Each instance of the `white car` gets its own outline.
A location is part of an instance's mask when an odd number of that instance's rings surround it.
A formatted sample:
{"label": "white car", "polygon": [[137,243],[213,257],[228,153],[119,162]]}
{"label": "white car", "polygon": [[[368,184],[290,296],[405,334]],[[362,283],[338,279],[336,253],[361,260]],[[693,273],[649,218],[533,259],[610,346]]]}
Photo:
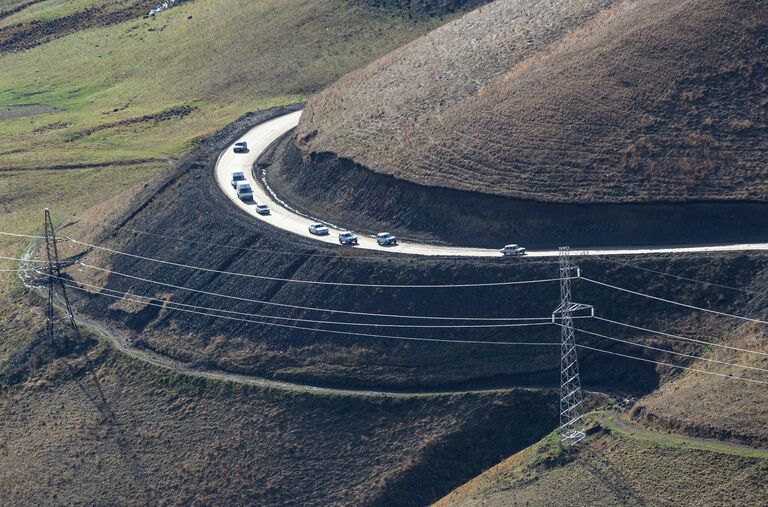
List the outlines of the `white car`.
{"label": "white car", "polygon": [[394,236],[387,232],[377,233],[376,237],[377,243],[381,246],[391,246],[397,244],[397,238]]}
{"label": "white car", "polygon": [[239,141],[241,142],[236,142],[233,147],[234,154],[235,153],[247,153],[248,151],[247,143],[243,141]]}
{"label": "white car", "polygon": [[505,256],[520,256],[525,255],[526,249],[516,244],[505,245],[501,250],[500,248],[500,253]]}
{"label": "white car", "polygon": [[356,235],[349,231],[344,231],[339,234],[339,240],[340,244],[345,245],[358,245],[358,239]]}
{"label": "white car", "polygon": [[269,215],[272,213],[271,212],[267,204],[261,203],[256,203],[255,208],[257,213],[261,215]]}
{"label": "white car", "polygon": [[310,225],[308,229],[311,234],[320,236],[329,234],[329,229],[324,225],[319,223],[315,223]]}
{"label": "white car", "polygon": [[244,172],[240,170],[233,170],[231,173],[231,183],[232,187],[236,189],[239,182],[244,181],[246,180]]}
{"label": "white car", "polygon": [[237,196],[243,201],[249,201],[253,200],[253,192],[252,188],[248,182],[239,182],[237,185]]}

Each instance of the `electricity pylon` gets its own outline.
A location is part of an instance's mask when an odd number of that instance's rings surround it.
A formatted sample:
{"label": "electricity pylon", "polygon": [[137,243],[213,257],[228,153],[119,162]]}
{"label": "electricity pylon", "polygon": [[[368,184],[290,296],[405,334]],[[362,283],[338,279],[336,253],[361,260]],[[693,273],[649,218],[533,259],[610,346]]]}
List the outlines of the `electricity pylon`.
{"label": "electricity pylon", "polygon": [[76,323],[65,285],[61,276],[61,268],[72,263],[63,263],[59,261],[57,244],[67,239],[57,239],[56,237],[49,210],[45,208],[44,221],[44,234],[47,259],[45,267],[45,283],[47,290],[46,325],[45,332],[26,347],[24,351],[16,355],[9,362],[15,368],[27,368],[26,363],[40,344],[46,343],[50,346],[58,346],[57,339],[56,324],[58,319],[55,309],[56,288],[59,287],[68,316],[70,325],[74,333],[75,343],[81,343],[80,330]]}
{"label": "electricity pylon", "polygon": [[46,316],[47,320],[46,325],[46,338],[50,344],[56,343],[56,335],[55,326],[56,316],[54,306],[55,287],[58,286],[60,290],[71,326],[75,334],[76,343],[80,343],[81,339],[79,327],[77,326],[68,296],[65,285],[61,276],[61,264],[59,260],[58,249],[57,244],[66,239],[57,239],[50,214],[49,210],[47,207],[44,212],[44,221],[47,262],[46,268],[47,274],[47,292],[48,298]]}
{"label": "electricity pylon", "polygon": [[582,310],[590,310],[594,316],[594,308],[590,305],[575,303],[571,301],[571,279],[580,277],[580,269],[571,263],[569,247],[561,247],[559,259],[560,271],[560,289],[561,303],[559,307],[553,311],[552,317],[553,323],[559,324],[561,331],[560,407],[560,437],[561,445],[572,445],[585,437],[582,418],[583,413],[583,403],[573,322],[573,313]]}

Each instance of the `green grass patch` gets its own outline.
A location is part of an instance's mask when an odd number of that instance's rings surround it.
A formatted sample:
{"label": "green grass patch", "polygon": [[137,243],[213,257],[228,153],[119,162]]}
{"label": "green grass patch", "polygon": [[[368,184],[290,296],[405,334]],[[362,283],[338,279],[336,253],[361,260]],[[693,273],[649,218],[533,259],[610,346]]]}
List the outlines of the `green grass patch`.
{"label": "green grass patch", "polygon": [[[11,71],[0,74],[0,107],[35,103],[56,107],[60,112],[0,122],[0,136],[3,140],[0,167],[37,167],[47,163],[89,163],[126,158],[178,155],[187,149],[195,138],[211,133],[247,111],[301,101],[349,71],[435,27],[440,19],[411,20],[399,15],[344,0],[264,0],[259,2],[199,0],[165,11],[154,19],[136,19],[110,26],[84,30],[27,51],[0,56],[0,66]],[[83,137],[81,132],[157,113],[180,104],[197,108],[193,114],[177,119],[111,127]],[[65,8],[56,2],[44,2],[47,9]]]}
{"label": "green grass patch", "polygon": [[753,448],[741,445],[709,439],[702,439],[681,435],[650,430],[636,426],[632,426],[618,422],[615,413],[607,412],[601,412],[593,416],[595,420],[612,431],[627,438],[653,443],[661,446],[692,450],[707,451],[744,457],[768,459],[768,450]]}
{"label": "green grass patch", "polygon": [[[97,0],[48,0],[42,2],[36,3],[29,6],[16,13],[6,17],[0,21],[0,28],[21,23],[25,23],[33,21],[47,21],[74,14],[90,7],[99,6],[103,6],[105,2]],[[0,12],[10,10],[20,5],[28,2],[29,0],[16,0],[0,2]],[[116,3],[127,4],[126,0],[122,0]]]}

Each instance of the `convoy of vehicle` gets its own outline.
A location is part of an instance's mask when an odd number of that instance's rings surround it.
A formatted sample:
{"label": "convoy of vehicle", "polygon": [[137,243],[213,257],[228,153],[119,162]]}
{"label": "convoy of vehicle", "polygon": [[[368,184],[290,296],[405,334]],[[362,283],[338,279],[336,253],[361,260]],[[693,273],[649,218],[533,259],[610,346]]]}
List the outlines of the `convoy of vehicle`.
{"label": "convoy of vehicle", "polygon": [[[254,197],[253,189],[247,180],[244,171],[240,170],[232,170],[231,175],[231,186],[236,189],[237,197],[245,202],[253,201]],[[522,256],[526,254],[526,249],[516,244],[509,244],[500,249],[500,253],[504,256]],[[379,246],[392,246],[397,245],[397,238],[388,232],[381,232],[376,235],[376,241]],[[348,231],[341,231],[338,235],[338,240],[341,245],[359,245],[358,238],[354,233]],[[308,227],[310,234],[318,236],[326,236],[330,234],[329,228],[325,225],[321,223],[313,223]],[[257,202],[255,205],[256,212],[261,215],[270,215],[271,211],[267,204]],[[241,141],[234,144],[233,149],[235,153],[244,153],[248,151],[247,142]]]}

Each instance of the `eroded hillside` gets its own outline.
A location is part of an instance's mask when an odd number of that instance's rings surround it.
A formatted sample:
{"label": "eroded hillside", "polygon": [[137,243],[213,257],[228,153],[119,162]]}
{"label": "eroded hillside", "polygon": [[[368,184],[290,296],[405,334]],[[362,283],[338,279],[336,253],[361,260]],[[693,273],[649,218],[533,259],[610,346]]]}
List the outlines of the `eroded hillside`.
{"label": "eroded hillside", "polygon": [[329,153],[352,160],[375,171],[420,184],[466,190],[517,198],[564,202],[646,202],[702,200],[767,200],[768,194],[765,92],[768,88],[768,5],[758,0],[690,0],[582,0],[578,1],[500,0],[467,15],[345,77],[310,102],[296,136],[305,153]]}

